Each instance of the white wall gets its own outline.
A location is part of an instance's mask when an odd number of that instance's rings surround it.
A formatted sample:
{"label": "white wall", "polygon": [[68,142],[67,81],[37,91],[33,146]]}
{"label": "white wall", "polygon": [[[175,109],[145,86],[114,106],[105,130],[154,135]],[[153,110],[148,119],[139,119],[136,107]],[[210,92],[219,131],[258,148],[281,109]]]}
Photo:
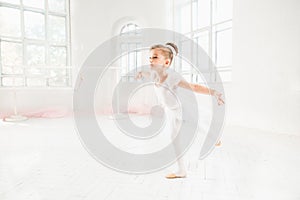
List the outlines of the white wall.
{"label": "white wall", "polygon": [[300,134],[300,56],[300,0],[234,0],[233,31],[233,83],[228,93],[228,118],[230,123],[244,126],[285,133]]}
{"label": "white wall", "polygon": [[[57,114],[62,112],[69,113],[72,107],[72,89],[33,89],[27,90],[21,89],[17,89],[16,92],[17,101],[16,103],[18,112],[30,114],[35,113],[41,113],[46,111],[59,111]],[[10,89],[0,89],[0,118],[14,112],[14,92]]]}
{"label": "white wall", "polygon": [[112,0],[108,1],[104,0],[71,0],[72,28],[72,38],[73,60],[75,67],[79,67],[91,52],[91,51],[97,47],[103,42],[118,33],[113,33],[113,29],[115,29],[115,25],[124,18],[133,19],[142,27],[161,28],[165,28],[169,26],[166,19],[170,9],[167,5],[168,0],[163,1],[159,0],[146,1],[144,0]]}

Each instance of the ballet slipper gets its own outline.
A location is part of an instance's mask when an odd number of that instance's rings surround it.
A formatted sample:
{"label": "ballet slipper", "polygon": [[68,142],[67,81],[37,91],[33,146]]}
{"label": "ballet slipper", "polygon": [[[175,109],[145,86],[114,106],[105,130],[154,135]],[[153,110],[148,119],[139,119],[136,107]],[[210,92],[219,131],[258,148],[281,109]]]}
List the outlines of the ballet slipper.
{"label": "ballet slipper", "polygon": [[186,178],[186,175],[180,175],[173,173],[166,175],[165,178],[170,179],[182,178]]}

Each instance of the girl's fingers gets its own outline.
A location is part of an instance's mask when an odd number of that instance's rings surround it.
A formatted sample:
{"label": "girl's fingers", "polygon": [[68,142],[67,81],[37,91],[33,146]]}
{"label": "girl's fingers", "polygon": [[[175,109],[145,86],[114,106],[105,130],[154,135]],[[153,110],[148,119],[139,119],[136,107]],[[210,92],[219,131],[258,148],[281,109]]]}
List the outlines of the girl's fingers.
{"label": "girl's fingers", "polygon": [[222,99],[220,99],[221,104],[225,104],[224,100]]}
{"label": "girl's fingers", "polygon": [[137,79],[141,79],[142,76],[140,72],[135,76],[136,81]]}
{"label": "girl's fingers", "polygon": [[218,100],[218,105],[222,105],[225,104],[225,103],[223,99],[219,97]]}
{"label": "girl's fingers", "polygon": [[222,98],[222,93],[216,92],[214,96],[216,97],[218,104],[218,105],[222,105],[225,104],[224,100]]}

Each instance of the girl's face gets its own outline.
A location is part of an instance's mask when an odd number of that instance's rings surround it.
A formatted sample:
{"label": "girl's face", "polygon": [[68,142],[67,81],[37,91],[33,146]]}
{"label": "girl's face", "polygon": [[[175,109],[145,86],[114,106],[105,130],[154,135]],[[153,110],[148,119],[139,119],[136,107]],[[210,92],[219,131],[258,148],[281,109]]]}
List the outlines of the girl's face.
{"label": "girl's face", "polygon": [[162,50],[158,49],[152,49],[150,52],[150,56],[149,58],[151,69],[156,70],[156,71],[164,69],[168,67],[169,67],[170,63],[170,59],[165,58],[165,57],[162,52]]}

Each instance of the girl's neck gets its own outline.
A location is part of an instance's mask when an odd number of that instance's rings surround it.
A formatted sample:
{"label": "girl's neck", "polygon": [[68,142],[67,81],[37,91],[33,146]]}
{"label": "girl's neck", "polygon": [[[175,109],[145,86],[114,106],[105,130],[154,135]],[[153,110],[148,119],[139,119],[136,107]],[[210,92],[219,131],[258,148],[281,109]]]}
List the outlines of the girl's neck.
{"label": "girl's neck", "polygon": [[160,73],[158,73],[159,77],[159,83],[163,83],[166,79],[168,75],[166,71],[167,70],[164,70]]}

